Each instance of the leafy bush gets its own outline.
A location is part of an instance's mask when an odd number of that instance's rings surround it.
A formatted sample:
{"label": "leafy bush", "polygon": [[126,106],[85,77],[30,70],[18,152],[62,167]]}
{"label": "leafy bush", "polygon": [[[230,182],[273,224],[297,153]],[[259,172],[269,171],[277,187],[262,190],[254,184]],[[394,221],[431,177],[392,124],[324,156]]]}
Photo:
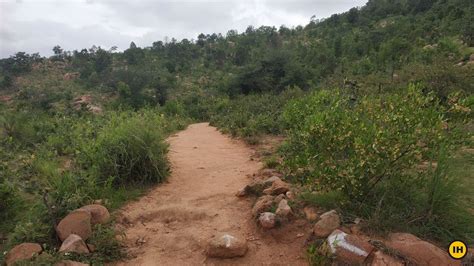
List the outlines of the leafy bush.
{"label": "leafy bush", "polygon": [[90,142],[88,147],[85,147],[85,159],[83,163],[84,166],[90,165],[92,170],[94,171],[99,179],[105,182],[111,179],[114,184],[135,183],[151,183],[163,181],[168,173],[168,163],[166,157],[167,149],[167,145],[164,141],[164,131],[165,125],[163,120],[159,114],[154,114],[150,112],[143,112],[145,113],[118,115],[112,116],[108,124],[102,128],[98,134],[95,142]]}
{"label": "leafy bush", "polygon": [[276,94],[258,94],[238,97],[234,99],[224,100],[215,105],[212,110],[211,124],[216,126],[225,132],[227,132],[234,136],[242,137],[247,139],[264,134],[282,134],[285,128],[284,122],[281,116],[284,106],[288,101],[300,96],[304,93],[297,88],[275,95]]}
{"label": "leafy bush", "polygon": [[385,95],[381,97],[364,97],[354,107],[340,94],[323,91],[319,92],[308,98],[294,102],[289,105],[285,113],[285,119],[290,126],[288,143],[285,152],[285,164],[291,170],[304,169],[308,176],[305,182],[319,188],[341,190],[351,198],[364,199],[379,182],[401,174],[424,160],[432,159],[442,142],[448,139],[443,129],[443,121],[442,109],[431,95],[424,96],[416,87],[410,87],[405,95]]}
{"label": "leafy bush", "polygon": [[[362,97],[356,104],[352,104],[340,93],[320,91],[307,98],[291,102],[285,110],[284,117],[289,126],[288,140],[281,149],[284,165],[288,172],[306,185],[323,194],[340,195],[338,205],[350,213],[368,218],[379,229],[397,228],[404,227],[431,237],[445,240],[449,236],[455,236],[465,239],[473,238],[455,226],[466,214],[466,209],[452,207],[463,205],[452,178],[447,178],[444,172],[443,156],[451,151],[458,136],[452,134],[444,129],[445,121],[445,110],[431,93],[425,94],[416,86],[410,86],[406,92],[396,94]],[[438,168],[422,167],[424,162],[438,162]],[[451,208],[459,211],[457,216],[451,213]],[[321,200],[333,198],[321,196]]]}

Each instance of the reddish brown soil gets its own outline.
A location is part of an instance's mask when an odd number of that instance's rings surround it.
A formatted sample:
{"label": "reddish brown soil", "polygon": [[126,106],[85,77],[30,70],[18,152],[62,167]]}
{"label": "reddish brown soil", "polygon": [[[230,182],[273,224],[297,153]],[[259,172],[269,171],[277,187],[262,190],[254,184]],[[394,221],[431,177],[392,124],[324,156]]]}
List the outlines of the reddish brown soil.
{"label": "reddish brown soil", "polygon": [[[130,259],[115,265],[306,265],[304,242],[308,232],[308,226],[304,220],[295,221],[290,224],[268,231],[258,228],[251,214],[252,205],[255,199],[251,198],[238,198],[233,194],[251,181],[250,177],[261,168],[261,163],[249,159],[254,151],[242,142],[228,138],[206,123],[192,125],[169,139],[170,147],[169,157],[172,164],[172,173],[167,183],[158,186],[147,195],[135,202],[130,203],[120,211],[119,220],[125,229],[125,243]],[[245,257],[230,259],[216,259],[206,258],[204,250],[209,239],[220,232],[225,232],[248,239],[249,250]]]}

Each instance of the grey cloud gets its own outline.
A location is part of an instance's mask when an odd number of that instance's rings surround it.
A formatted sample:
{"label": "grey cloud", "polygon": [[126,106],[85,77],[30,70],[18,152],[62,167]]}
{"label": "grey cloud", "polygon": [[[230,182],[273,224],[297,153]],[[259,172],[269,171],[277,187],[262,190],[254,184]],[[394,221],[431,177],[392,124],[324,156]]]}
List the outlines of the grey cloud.
{"label": "grey cloud", "polygon": [[311,16],[315,15],[319,18],[346,11],[352,7],[364,5],[365,0],[312,0],[280,1],[252,0],[204,1],[196,0],[176,1],[164,0],[106,1],[96,0],[42,1],[26,0],[21,3],[9,2],[0,2],[0,57],[6,57],[18,51],[39,52],[43,55],[50,55],[52,46],[60,44],[66,50],[86,48],[95,44],[105,47],[117,46],[122,49],[127,48],[130,42],[134,41],[141,46],[149,46],[155,41],[173,37],[179,40],[183,38],[195,39],[199,33],[225,33],[232,28],[242,32],[249,24],[258,27],[263,24],[277,27],[281,25],[292,26],[308,23]]}

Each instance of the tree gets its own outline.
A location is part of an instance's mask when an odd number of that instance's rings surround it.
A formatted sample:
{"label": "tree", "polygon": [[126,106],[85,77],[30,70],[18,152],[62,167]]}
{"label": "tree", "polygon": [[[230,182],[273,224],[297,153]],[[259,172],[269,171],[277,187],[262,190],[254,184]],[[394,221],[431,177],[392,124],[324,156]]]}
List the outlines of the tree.
{"label": "tree", "polygon": [[111,66],[112,62],[112,55],[108,52],[106,50],[102,49],[99,46],[99,48],[95,54],[95,58],[94,63],[96,72],[100,74],[101,73]]}
{"label": "tree", "polygon": [[64,59],[64,52],[62,48],[58,45],[54,46],[52,50],[53,50],[54,54],[53,59],[55,61],[63,61]]}

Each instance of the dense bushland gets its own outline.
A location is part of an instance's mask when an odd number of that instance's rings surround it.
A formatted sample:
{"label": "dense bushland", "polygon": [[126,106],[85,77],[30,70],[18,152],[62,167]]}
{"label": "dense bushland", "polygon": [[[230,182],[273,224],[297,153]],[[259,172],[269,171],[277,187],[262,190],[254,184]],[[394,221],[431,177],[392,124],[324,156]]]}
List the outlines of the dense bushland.
{"label": "dense bushland", "polygon": [[[289,126],[287,141],[282,147],[283,166],[296,181],[308,186],[319,193],[311,197],[328,200],[351,215],[363,215],[376,230],[410,230],[428,237],[448,242],[454,238],[463,239],[469,242],[474,239],[473,217],[462,197],[463,192],[459,183],[460,177],[447,175],[449,155],[453,153],[465,136],[458,131],[453,121],[448,125],[447,121],[448,111],[433,93],[423,93],[418,86],[411,86],[406,90],[398,93],[363,96],[355,100],[342,93],[323,91],[316,92],[309,97],[291,102],[285,110],[284,117]],[[468,107],[461,108],[465,102],[460,102],[458,98],[452,103],[456,110],[462,110],[457,117],[460,123],[472,113]]]}

